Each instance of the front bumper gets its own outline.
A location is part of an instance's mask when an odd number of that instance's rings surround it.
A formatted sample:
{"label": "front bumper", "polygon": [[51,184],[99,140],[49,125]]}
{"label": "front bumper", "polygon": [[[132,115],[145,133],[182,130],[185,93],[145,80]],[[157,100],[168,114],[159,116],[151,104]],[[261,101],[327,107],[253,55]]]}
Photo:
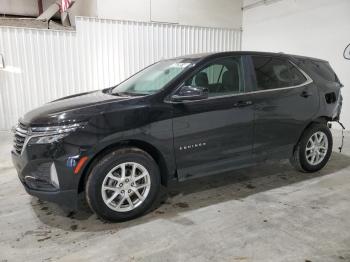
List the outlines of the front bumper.
{"label": "front bumper", "polygon": [[12,161],[17,171],[20,180],[28,194],[38,197],[40,199],[52,202],[75,209],[77,207],[78,197],[78,188],[81,174],[74,174],[74,167],[68,165],[70,162],[70,156],[75,155],[76,159],[79,151],[79,147],[72,147],[71,143],[68,147],[63,141],[62,143],[45,145],[28,145],[20,155],[16,150],[11,151],[12,157]]}
{"label": "front bumper", "polygon": [[42,200],[51,202],[56,203],[60,205],[68,207],[68,208],[77,209],[77,190],[61,190],[52,192],[48,191],[44,191],[36,190],[29,188],[26,184],[21,181],[27,193],[30,195],[37,197]]}

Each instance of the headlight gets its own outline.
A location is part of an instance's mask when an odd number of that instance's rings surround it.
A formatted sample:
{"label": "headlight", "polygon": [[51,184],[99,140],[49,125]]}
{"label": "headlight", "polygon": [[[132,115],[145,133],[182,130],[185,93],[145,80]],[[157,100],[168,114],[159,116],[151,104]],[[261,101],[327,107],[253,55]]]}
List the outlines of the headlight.
{"label": "headlight", "polygon": [[50,134],[57,134],[68,133],[74,131],[78,128],[82,127],[86,124],[84,123],[76,123],[74,124],[58,126],[39,127],[33,127],[32,126],[31,131],[33,134],[37,133]]}
{"label": "headlight", "polygon": [[56,142],[64,137],[80,128],[84,127],[86,123],[74,123],[76,124],[64,125],[60,126],[38,127],[32,127],[30,130],[30,135],[31,137],[29,141],[30,144],[48,144]]}
{"label": "headlight", "polygon": [[31,138],[29,142],[31,144],[48,144],[56,142],[69,134],[70,133],[64,133],[66,134],[51,135],[36,137]]}

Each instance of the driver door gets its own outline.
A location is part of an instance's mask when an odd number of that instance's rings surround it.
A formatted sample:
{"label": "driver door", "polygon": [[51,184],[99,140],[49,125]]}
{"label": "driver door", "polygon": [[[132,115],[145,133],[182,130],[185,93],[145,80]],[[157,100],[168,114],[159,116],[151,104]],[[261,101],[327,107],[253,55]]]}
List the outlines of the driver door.
{"label": "driver door", "polygon": [[209,97],[203,100],[185,101],[173,104],[174,110],[173,126],[175,154],[179,180],[184,180],[189,178],[203,176],[234,169],[252,164],[253,126],[254,112],[252,106],[251,95],[246,92],[251,87],[246,85],[247,81],[244,71],[244,57],[238,56],[221,58],[213,60],[202,67],[184,82],[183,85],[190,85],[196,87],[202,87],[209,89]]}

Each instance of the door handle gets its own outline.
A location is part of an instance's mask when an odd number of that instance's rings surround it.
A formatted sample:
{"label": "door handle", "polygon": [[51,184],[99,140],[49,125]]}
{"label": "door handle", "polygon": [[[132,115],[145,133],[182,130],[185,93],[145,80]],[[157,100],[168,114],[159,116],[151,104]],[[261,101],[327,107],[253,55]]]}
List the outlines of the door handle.
{"label": "door handle", "polygon": [[253,104],[253,102],[249,100],[250,101],[239,101],[235,103],[234,102],[234,107],[242,107],[249,106]]}
{"label": "door handle", "polygon": [[312,95],[312,94],[307,91],[303,91],[300,95],[302,97],[306,98]]}

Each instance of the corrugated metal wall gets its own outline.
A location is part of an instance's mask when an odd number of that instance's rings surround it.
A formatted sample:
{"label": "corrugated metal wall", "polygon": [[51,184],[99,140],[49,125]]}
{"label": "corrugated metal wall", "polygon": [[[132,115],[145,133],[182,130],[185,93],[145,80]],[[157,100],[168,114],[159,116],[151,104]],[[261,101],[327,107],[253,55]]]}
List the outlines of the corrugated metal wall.
{"label": "corrugated metal wall", "polygon": [[188,26],[169,24],[106,20],[79,17],[77,21],[76,32],[44,30],[20,28],[0,27],[0,51],[3,55],[7,66],[4,70],[0,70],[0,130],[6,130],[16,123],[17,119],[27,111],[49,101],[66,95],[103,88],[114,85],[144,67],[160,59],[193,53],[216,51],[240,50],[241,33],[237,30]]}
{"label": "corrugated metal wall", "polygon": [[8,129],[16,123],[17,119],[27,111],[56,98],[79,91],[73,87],[80,84],[76,76],[78,65],[77,45],[75,32],[55,31],[4,27],[0,28],[0,53],[2,53],[5,61],[5,70],[0,70],[0,130]]}

